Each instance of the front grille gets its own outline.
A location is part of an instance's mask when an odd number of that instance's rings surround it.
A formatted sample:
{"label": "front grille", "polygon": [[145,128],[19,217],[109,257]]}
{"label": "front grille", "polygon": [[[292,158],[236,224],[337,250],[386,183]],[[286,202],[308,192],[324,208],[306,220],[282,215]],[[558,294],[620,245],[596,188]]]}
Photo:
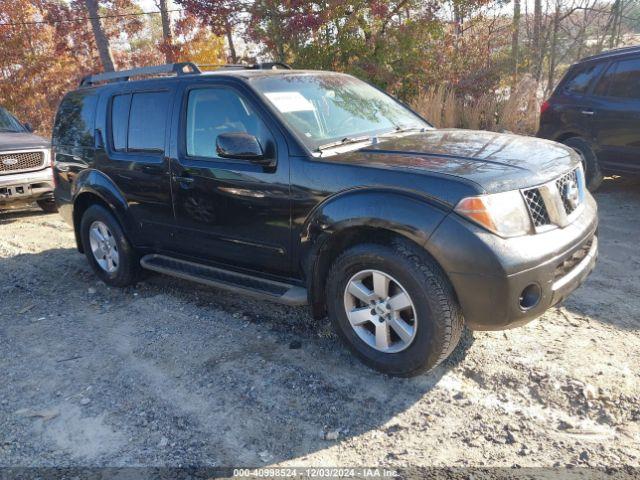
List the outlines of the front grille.
{"label": "front grille", "polygon": [[561,196],[566,213],[569,215],[576,209],[578,205],[577,200],[572,201],[570,199],[571,194],[575,195],[577,199],[578,193],[578,185],[577,170],[574,170],[566,174],[559,178],[556,182],[557,189]]}
{"label": "front grille", "polygon": [[45,158],[43,151],[32,151],[34,152],[6,153],[0,154],[0,173],[21,171],[26,170],[32,170],[40,168],[44,166]]}
{"label": "front grille", "polygon": [[551,223],[547,210],[547,209],[541,194],[538,188],[533,188],[523,192],[531,217],[535,226],[540,227]]}
{"label": "front grille", "polygon": [[[549,183],[522,191],[532,220],[535,227],[538,228],[553,224],[563,226],[567,225],[569,215],[576,211],[582,199],[581,185],[578,177],[579,168],[574,170]],[[545,202],[551,202],[550,205]]]}
{"label": "front grille", "polygon": [[562,278],[571,272],[587,255],[591,248],[593,244],[593,238],[590,238],[580,249],[573,253],[573,255],[557,265],[554,274],[554,282]]}

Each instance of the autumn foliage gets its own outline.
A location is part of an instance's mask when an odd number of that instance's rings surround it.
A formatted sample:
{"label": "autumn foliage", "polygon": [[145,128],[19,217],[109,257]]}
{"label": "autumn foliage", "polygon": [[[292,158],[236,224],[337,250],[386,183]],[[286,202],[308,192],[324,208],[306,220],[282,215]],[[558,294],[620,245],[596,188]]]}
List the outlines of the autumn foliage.
{"label": "autumn foliage", "polygon": [[[21,120],[30,122],[38,133],[48,136],[59,101],[65,93],[77,87],[82,77],[102,70],[91,27],[87,19],[88,14],[83,0],[13,0],[0,2],[0,104],[17,115]],[[109,39],[115,64],[118,69],[164,63],[163,43],[159,16],[135,15],[142,10],[133,0],[109,0],[101,3],[102,24]],[[193,59],[203,63],[221,63],[224,58],[222,41],[192,15],[182,15],[173,25],[177,41],[173,46],[177,60]]]}
{"label": "autumn foliage", "polygon": [[[190,60],[200,64],[218,64],[228,62],[282,61],[295,67],[348,72],[369,81],[411,103],[440,125],[515,130],[530,133],[534,131],[539,100],[548,94],[568,66],[580,57],[640,39],[640,3],[636,0],[556,0],[552,2],[509,0],[172,0],[182,12],[173,16],[170,37],[160,15],[145,15],[135,0],[97,0],[102,28],[110,46],[110,54],[116,69],[162,63],[168,59]],[[0,0],[0,103],[46,135],[61,95],[75,87],[83,76],[103,69],[87,9],[87,0]]]}

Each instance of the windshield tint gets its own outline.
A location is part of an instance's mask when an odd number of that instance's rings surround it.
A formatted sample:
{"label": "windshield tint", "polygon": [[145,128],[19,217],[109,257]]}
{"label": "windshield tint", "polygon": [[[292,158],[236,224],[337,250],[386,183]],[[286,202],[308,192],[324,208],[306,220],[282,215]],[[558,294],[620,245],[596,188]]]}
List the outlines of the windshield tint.
{"label": "windshield tint", "polygon": [[4,109],[0,107],[0,132],[23,132],[26,130],[19,121],[12,115]]}
{"label": "windshield tint", "polygon": [[293,74],[280,76],[254,78],[251,83],[281,115],[287,124],[312,151],[331,143],[407,129],[414,128],[420,129],[429,128],[428,124],[391,97],[364,82],[348,75],[336,74]]}

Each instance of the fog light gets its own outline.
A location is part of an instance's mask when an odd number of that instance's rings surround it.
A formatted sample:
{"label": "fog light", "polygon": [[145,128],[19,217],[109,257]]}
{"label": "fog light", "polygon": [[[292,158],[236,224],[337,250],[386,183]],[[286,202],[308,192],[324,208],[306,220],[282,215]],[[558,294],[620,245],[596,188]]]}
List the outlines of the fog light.
{"label": "fog light", "polygon": [[536,284],[529,284],[521,293],[519,299],[519,303],[520,307],[524,310],[528,310],[534,307],[539,303],[541,296],[541,291],[540,287]]}

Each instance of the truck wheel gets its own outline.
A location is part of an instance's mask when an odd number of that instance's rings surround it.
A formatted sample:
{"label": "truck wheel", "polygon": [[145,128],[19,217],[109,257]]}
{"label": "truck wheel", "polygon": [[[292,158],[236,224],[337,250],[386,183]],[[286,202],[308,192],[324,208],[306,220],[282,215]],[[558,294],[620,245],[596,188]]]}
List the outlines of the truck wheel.
{"label": "truck wheel", "polygon": [[49,199],[45,200],[38,200],[37,203],[40,208],[46,213],[56,213],[58,210],[57,206],[54,200],[52,199]]}
{"label": "truck wheel", "polygon": [[123,287],[135,283],[138,277],[140,269],[138,256],[125,236],[118,222],[110,212],[100,205],[92,205],[84,212],[81,222],[81,238],[85,253],[89,263],[100,279],[110,286]]}
{"label": "truck wheel", "polygon": [[579,137],[572,137],[563,142],[564,144],[576,151],[580,156],[582,160],[588,190],[593,192],[599,188],[603,180],[603,176],[601,172],[597,157],[593,150],[587,141]]}
{"label": "truck wheel", "polygon": [[368,365],[384,373],[401,376],[411,376],[431,370],[449,356],[459,341],[463,326],[463,318],[452,288],[441,269],[430,257],[403,243],[399,242],[391,247],[374,244],[357,245],[346,251],[334,261],[327,279],[327,305],[330,318],[336,331],[352,351]]}

